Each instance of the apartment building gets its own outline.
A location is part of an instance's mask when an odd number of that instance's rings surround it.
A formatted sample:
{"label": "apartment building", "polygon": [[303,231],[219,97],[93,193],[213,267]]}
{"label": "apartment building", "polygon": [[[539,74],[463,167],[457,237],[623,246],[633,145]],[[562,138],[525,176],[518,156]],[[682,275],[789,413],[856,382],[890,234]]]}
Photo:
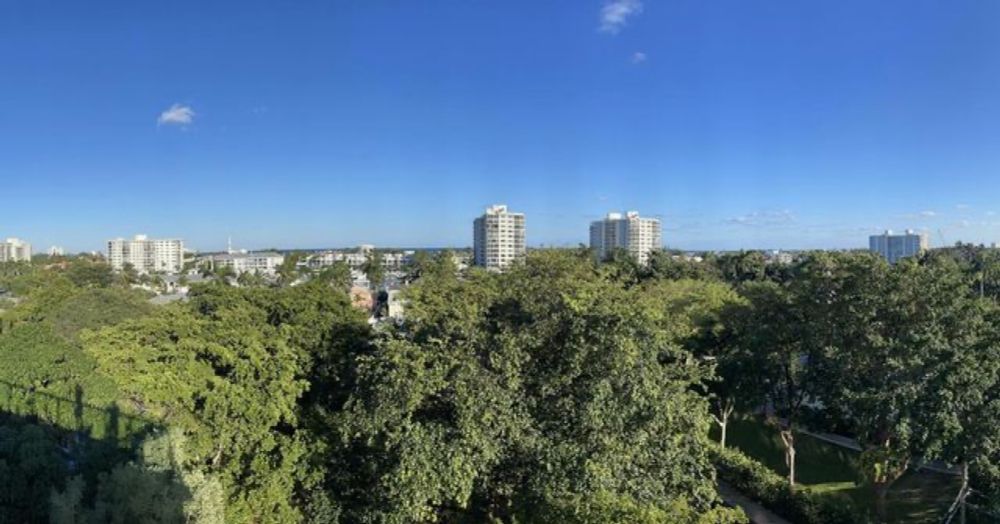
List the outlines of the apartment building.
{"label": "apartment building", "polygon": [[525,214],[510,212],[506,205],[495,205],[486,209],[485,213],[474,220],[474,263],[479,266],[498,271],[502,270],[518,259],[524,256],[526,252]]}
{"label": "apartment building", "polygon": [[912,256],[918,256],[929,248],[929,242],[926,234],[919,234],[909,229],[903,234],[893,234],[892,230],[888,230],[883,234],[869,236],[869,250],[879,254],[891,264],[895,264],[900,259]]}
{"label": "apartment building", "polygon": [[0,244],[0,262],[31,262],[32,252],[31,244],[17,238],[8,238]]}
{"label": "apartment building", "polygon": [[213,270],[224,267],[230,267],[235,275],[246,273],[258,273],[262,275],[274,276],[279,268],[285,261],[285,256],[277,252],[268,251],[264,252],[235,252],[212,255],[201,259],[208,262]]}
{"label": "apartment building", "polygon": [[598,260],[604,260],[610,256],[615,249],[623,249],[641,264],[648,264],[650,253],[656,250],[662,249],[662,232],[660,219],[639,217],[638,212],[630,211],[623,215],[619,213],[609,213],[604,219],[592,222],[590,226],[590,246],[594,251]]}
{"label": "apartment building", "polygon": [[183,269],[184,249],[183,241],[179,239],[151,239],[144,235],[137,235],[130,239],[119,238],[107,241],[107,257],[112,269],[120,271],[129,263],[139,274],[156,272],[165,273],[178,273]]}

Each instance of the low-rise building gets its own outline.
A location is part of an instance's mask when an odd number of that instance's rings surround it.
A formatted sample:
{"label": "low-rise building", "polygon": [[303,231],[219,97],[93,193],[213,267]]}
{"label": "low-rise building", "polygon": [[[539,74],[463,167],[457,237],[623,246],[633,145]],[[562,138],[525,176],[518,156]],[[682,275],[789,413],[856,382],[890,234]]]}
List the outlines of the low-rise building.
{"label": "low-rise building", "polygon": [[262,275],[272,276],[276,274],[277,270],[286,260],[283,254],[271,251],[264,252],[238,252],[218,254],[206,256],[201,259],[208,263],[210,268],[214,271],[226,267],[230,268],[236,276],[245,273],[258,273]]}
{"label": "low-rise building", "polygon": [[[367,261],[373,252],[375,247],[369,245],[362,245],[355,251],[328,251],[310,256],[306,265],[313,268],[329,267],[338,262],[343,262],[353,269],[360,269]],[[398,271],[411,261],[414,251],[410,250],[403,251],[388,251],[380,253],[382,267],[388,271]]]}

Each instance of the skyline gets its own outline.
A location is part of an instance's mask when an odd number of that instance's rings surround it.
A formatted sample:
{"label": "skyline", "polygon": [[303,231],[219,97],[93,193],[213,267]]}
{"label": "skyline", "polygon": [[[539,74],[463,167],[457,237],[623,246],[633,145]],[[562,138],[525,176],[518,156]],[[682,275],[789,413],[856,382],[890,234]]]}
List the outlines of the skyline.
{"label": "skyline", "polygon": [[[474,249],[474,243],[449,245],[378,245],[362,243],[353,245],[287,246],[272,245],[264,247],[256,246],[251,248],[234,246],[230,236],[224,249],[193,249],[186,244],[184,250],[196,253],[259,253],[272,251],[283,252],[299,251],[314,252],[329,250],[349,250],[370,246],[381,249]],[[836,250],[875,250],[872,248],[859,247],[837,248],[747,248],[725,249],[685,249],[664,244],[660,248],[673,251],[702,252],[763,251],[773,250],[780,251]],[[527,244],[527,248],[571,248],[588,245],[593,242],[593,226],[606,220],[622,218],[623,213],[609,212],[603,218],[591,223],[590,239],[586,242],[578,242],[574,244]],[[930,241],[930,232],[910,229],[899,231],[888,229],[868,236],[869,243],[875,237],[887,236],[918,235],[928,242],[929,248],[950,247],[954,244],[933,245]],[[142,232],[126,237],[118,237],[106,239],[104,247],[113,242],[119,243],[130,240],[177,241],[185,242],[183,236],[176,235],[168,238],[151,238]],[[55,244],[44,250],[31,250],[32,254],[41,255],[54,250],[59,251],[59,255],[65,254],[69,255],[89,253],[101,253],[102,249],[71,251]],[[16,241],[31,246],[30,240],[17,237],[6,237],[6,241]],[[659,226],[660,219],[655,217],[642,217],[656,220]],[[627,211],[628,215],[639,213],[636,211]],[[503,204],[497,204],[492,207],[507,207]],[[990,247],[996,247],[999,243],[990,243]],[[524,215],[513,210],[512,213]]]}
{"label": "skyline", "polygon": [[757,7],[736,1],[563,1],[536,5],[391,4],[335,5],[313,1],[279,8],[259,2],[149,6],[117,1],[82,5],[16,1],[0,5],[0,59],[8,81],[0,90],[0,178],[5,196],[0,235],[27,239],[42,253],[54,244],[73,252],[101,250],[108,239],[143,233],[155,238],[179,237],[198,251],[223,250],[230,235],[239,247],[471,246],[473,218],[496,202],[526,214],[529,246],[586,244],[588,224],[609,212],[633,210],[662,220],[665,245],[685,250],[859,248],[883,229],[924,231],[933,245],[1000,242],[1000,175],[1000,35],[993,28],[1000,4],[972,1],[951,3],[850,1],[820,6],[783,1]]}

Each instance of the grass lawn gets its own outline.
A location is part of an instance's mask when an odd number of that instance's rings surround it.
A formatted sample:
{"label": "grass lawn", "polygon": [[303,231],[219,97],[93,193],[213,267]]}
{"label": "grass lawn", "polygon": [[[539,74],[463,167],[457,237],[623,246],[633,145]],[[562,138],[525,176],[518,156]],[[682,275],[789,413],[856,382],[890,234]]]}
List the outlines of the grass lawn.
{"label": "grass lawn", "polygon": [[[811,491],[834,497],[849,498],[859,507],[873,511],[873,497],[869,488],[858,484],[859,476],[856,470],[858,453],[803,434],[796,434],[796,482]],[[938,522],[956,496],[960,486],[960,478],[925,471],[919,473],[909,472],[895,483],[888,497],[891,522],[900,523]],[[734,446],[782,475],[787,475],[781,439],[775,429],[754,418],[734,418],[729,424],[727,445]],[[718,428],[714,427],[712,439],[718,439]]]}

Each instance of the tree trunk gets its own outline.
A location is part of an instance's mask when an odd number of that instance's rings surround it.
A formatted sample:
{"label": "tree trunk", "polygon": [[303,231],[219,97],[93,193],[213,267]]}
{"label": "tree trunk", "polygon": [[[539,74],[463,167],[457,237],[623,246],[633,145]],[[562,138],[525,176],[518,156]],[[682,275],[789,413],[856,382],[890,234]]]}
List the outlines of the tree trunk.
{"label": "tree trunk", "polygon": [[[879,522],[887,522],[887,499],[888,493],[895,482],[904,475],[908,467],[909,458],[897,465],[897,469],[892,469],[892,464],[890,460],[885,460],[882,466],[883,474],[874,480],[873,485],[875,493],[875,507],[877,516]],[[888,442],[885,446],[888,447]]]}
{"label": "tree trunk", "polygon": [[962,485],[960,493],[960,524],[966,524],[966,501],[969,490],[969,469],[968,462],[963,462],[962,467]]}
{"label": "tree trunk", "polygon": [[789,487],[794,490],[795,486],[795,457],[796,451],[794,445],[794,434],[791,428],[790,427],[780,429],[779,433],[785,448],[785,459],[788,470],[788,475]]}
{"label": "tree trunk", "polygon": [[735,409],[732,401],[727,400],[727,401],[719,403],[719,416],[711,415],[720,428],[720,445],[724,450],[726,446],[727,436],[728,421]]}
{"label": "tree trunk", "polygon": [[890,483],[886,482],[887,483],[880,483],[875,485],[875,506],[876,514],[878,517],[878,522],[882,523],[886,522],[887,514],[887,494],[889,490]]}

